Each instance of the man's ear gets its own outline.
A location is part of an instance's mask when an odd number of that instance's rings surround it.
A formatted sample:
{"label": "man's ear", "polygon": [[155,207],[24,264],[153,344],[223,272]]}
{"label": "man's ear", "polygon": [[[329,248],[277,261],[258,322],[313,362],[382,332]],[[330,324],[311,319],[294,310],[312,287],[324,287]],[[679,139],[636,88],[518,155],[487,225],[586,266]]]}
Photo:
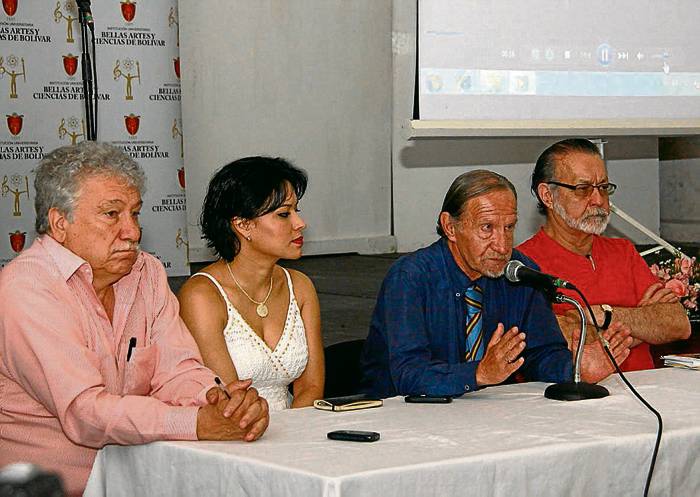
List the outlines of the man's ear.
{"label": "man's ear", "polygon": [[537,186],[537,190],[540,200],[544,204],[546,208],[551,209],[553,205],[552,193],[550,187],[545,183],[541,183]]}
{"label": "man's ear", "polygon": [[448,212],[444,211],[440,213],[439,220],[440,224],[445,235],[448,240],[452,241],[456,241],[455,232],[456,226],[456,220]]}
{"label": "man's ear", "polygon": [[66,232],[69,222],[65,214],[60,211],[57,208],[53,207],[48,210],[48,220],[49,228],[48,232],[57,242],[62,243],[65,241],[67,234]]}

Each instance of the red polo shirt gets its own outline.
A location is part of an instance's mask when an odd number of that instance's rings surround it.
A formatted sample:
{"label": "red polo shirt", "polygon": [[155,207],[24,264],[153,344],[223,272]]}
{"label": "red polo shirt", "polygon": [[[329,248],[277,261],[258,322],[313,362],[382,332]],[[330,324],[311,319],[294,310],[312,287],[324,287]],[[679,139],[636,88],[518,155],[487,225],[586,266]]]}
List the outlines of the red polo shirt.
{"label": "red polo shirt", "polygon": [[[590,257],[579,255],[566,249],[540,229],[534,236],[516,248],[536,262],[543,272],[557,276],[573,283],[586,297],[591,305],[602,304],[624,307],[636,307],[647,288],[658,281],[636,250],[633,244],[627,240],[594,236]],[[642,342],[631,350],[629,357],[624,361],[621,367],[622,371],[629,371],[654,368],[648,343]],[[561,315],[573,307],[567,304],[554,304],[554,312]],[[576,299],[583,305],[578,295],[569,290],[563,290],[564,293]]]}

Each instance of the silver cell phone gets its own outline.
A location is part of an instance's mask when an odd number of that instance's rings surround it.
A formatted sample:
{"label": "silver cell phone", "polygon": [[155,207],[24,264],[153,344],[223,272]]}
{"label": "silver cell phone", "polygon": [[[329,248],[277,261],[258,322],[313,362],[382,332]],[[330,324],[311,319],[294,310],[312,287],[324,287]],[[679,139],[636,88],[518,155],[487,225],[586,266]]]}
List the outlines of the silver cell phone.
{"label": "silver cell phone", "polygon": [[380,435],[378,432],[353,430],[335,430],[327,433],[327,438],[333,440],[351,441],[360,442],[374,442],[380,439]]}

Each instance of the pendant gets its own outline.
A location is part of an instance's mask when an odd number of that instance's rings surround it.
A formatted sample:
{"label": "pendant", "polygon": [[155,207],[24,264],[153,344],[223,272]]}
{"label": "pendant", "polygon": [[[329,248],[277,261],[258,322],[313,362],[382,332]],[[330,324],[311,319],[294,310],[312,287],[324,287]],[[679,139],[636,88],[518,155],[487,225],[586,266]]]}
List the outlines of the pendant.
{"label": "pendant", "polygon": [[268,315],[268,309],[267,307],[263,302],[256,307],[256,312],[259,317],[264,318]]}

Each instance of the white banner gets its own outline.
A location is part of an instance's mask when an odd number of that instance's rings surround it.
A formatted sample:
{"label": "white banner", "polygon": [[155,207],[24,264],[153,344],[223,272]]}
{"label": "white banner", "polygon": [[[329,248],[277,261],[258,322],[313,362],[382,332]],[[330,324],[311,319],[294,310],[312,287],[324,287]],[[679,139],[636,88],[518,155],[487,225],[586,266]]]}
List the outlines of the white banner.
{"label": "white banner", "polygon": [[[180,96],[179,32],[177,0],[150,0],[146,2],[126,0],[103,0],[92,4],[95,28],[98,96],[98,140],[109,142],[123,150],[140,163],[146,172],[148,183],[141,219],[143,230],[142,248],[160,258],[170,276],[188,274],[185,186]],[[34,239],[33,169],[45,153],[57,147],[85,140],[86,128],[81,71],[81,37],[76,0],[41,2],[25,0],[2,0],[3,9],[0,13],[0,89],[1,115],[6,122],[0,131],[0,268]]]}

